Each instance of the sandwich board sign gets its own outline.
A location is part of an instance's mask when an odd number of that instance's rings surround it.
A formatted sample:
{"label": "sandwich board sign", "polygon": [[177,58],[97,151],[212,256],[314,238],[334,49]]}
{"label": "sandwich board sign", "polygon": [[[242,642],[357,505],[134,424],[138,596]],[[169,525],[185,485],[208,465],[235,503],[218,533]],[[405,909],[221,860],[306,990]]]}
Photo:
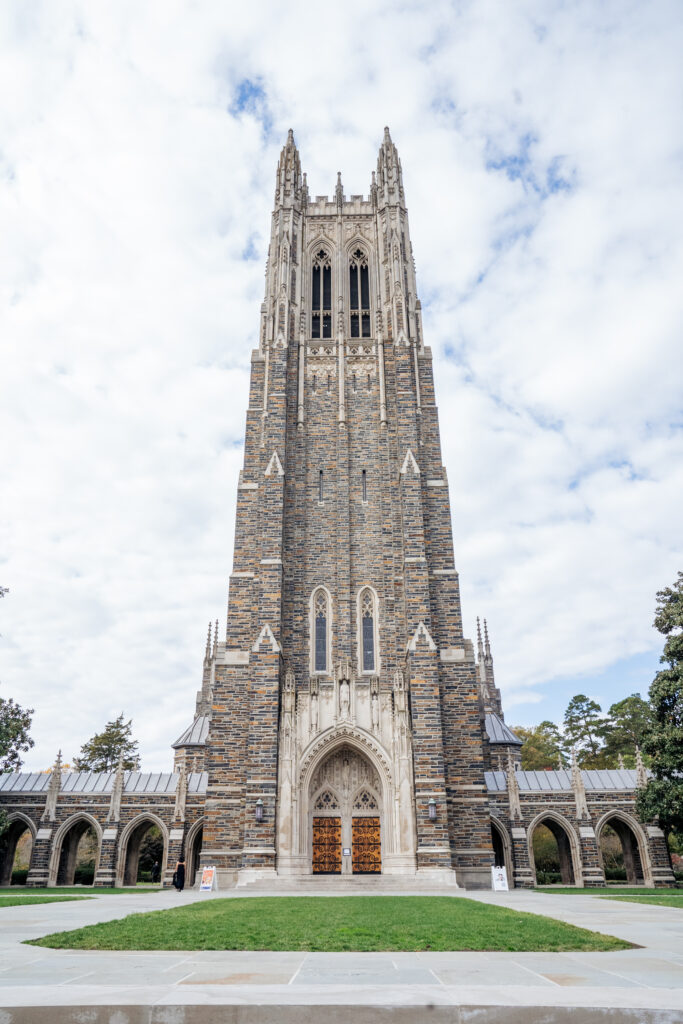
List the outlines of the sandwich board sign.
{"label": "sandwich board sign", "polygon": [[218,890],[216,866],[205,866],[202,870],[200,885],[200,891],[209,891]]}
{"label": "sandwich board sign", "polygon": [[494,891],[509,891],[506,869],[505,866],[500,867],[496,866],[491,868],[492,874],[492,887]]}

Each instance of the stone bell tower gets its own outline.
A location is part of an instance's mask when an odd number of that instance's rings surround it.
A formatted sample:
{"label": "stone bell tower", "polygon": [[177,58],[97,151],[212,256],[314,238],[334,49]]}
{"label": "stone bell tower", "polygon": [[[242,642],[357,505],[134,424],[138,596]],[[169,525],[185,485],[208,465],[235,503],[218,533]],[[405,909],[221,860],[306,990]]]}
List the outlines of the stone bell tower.
{"label": "stone bell tower", "polygon": [[484,770],[481,710],[472,643],[463,637],[457,572],[454,563],[448,484],[442,461],[430,352],[424,343],[400,160],[386,128],[369,194],[345,196],[340,174],[333,197],[310,195],[291,130],[278,165],[258,350],[253,352],[243,471],[239,478],[234,556],[225,642],[216,645],[206,766],[209,776],[202,862],[217,865],[223,885],[272,874],[419,874],[469,886],[489,886],[492,849]]}

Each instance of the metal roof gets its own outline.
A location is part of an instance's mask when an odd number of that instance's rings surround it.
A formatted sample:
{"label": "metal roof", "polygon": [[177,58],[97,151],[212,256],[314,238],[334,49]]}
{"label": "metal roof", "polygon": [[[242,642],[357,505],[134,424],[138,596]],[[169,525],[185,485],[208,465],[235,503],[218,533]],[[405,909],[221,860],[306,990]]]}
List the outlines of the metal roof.
{"label": "metal roof", "polygon": [[207,739],[209,726],[209,716],[197,716],[191,724],[172,745],[172,749],[190,745],[205,745]]}
{"label": "metal roof", "polygon": [[485,727],[490,744],[512,744],[522,746],[522,741],[515,735],[498,715],[494,713],[487,713],[485,716]]}
{"label": "metal roof", "polygon": [[[177,773],[145,773],[137,772],[124,772],[124,793],[151,794],[174,794],[179,777]],[[68,793],[110,794],[113,788],[115,772],[96,773],[90,772],[63,772],[61,779],[61,792]],[[49,785],[51,773],[0,773],[0,793],[28,793],[37,794],[45,792]],[[188,794],[206,793],[208,777],[206,772],[188,772]]]}
{"label": "metal roof", "polygon": [[[517,771],[516,776],[520,792],[559,791],[571,791],[571,773],[568,769],[547,771]],[[637,784],[637,771],[628,769],[616,770],[582,770],[581,775],[586,791],[625,790],[635,791]],[[502,771],[485,772],[486,788],[492,792],[505,792],[507,787],[506,772]]]}

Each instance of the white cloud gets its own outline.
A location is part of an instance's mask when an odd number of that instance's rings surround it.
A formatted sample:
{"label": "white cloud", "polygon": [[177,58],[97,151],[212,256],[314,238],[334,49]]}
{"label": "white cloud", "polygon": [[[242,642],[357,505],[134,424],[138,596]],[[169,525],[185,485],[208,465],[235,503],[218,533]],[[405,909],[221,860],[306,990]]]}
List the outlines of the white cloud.
{"label": "white cloud", "polygon": [[0,652],[3,691],[36,708],[32,766],[45,767],[61,744],[68,759],[109,716],[132,714],[148,767],[168,767],[170,742],[191,716],[206,620],[224,615],[251,350],[256,337],[275,165],[288,126],[294,127],[312,193],[330,193],[341,168],[346,192],[367,192],[384,123],[390,124],[402,158],[427,339],[433,350],[465,616],[470,633],[476,612],[490,617],[499,682],[509,703],[538,699],[558,677],[594,672],[660,643],[650,627],[655,590],[673,580],[681,561],[681,133],[679,111],[682,21],[676,3],[529,3],[348,3],[343,10],[286,5],[14,3],[2,7],[0,34],[0,228],[6,243],[0,251],[2,378],[0,425],[3,492],[0,581],[12,591],[3,601]]}

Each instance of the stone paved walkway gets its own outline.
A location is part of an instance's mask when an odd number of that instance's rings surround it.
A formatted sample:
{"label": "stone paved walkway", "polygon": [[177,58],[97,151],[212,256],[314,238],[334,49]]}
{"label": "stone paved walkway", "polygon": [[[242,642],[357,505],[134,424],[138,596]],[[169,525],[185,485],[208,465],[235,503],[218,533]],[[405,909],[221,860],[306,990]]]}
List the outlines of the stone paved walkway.
{"label": "stone paved walkway", "polygon": [[[571,1007],[585,1010],[573,1020],[614,1019],[634,1021],[683,1022],[683,910],[610,901],[591,896],[545,895],[518,890],[508,893],[465,893],[470,898],[554,917],[570,923],[618,936],[643,947],[620,952],[590,953],[442,953],[115,952],[51,950],[22,945],[25,939],[153,909],[161,909],[222,896],[241,896],[247,893],[200,894],[195,891],[98,897],[94,900],[0,909],[0,1009],[0,1024],[42,1020],[37,1007],[54,1007],[50,1021],[84,1020],[83,1016],[69,1015],[69,1008],[118,1007],[118,1017],[90,1015],[87,1021],[212,1021],[220,1018],[200,1016],[199,1008],[221,1005],[229,1015],[221,1014],[220,1020],[289,1021],[288,1008],[297,1013],[291,1020],[320,1019],[303,1013],[305,1007],[325,1008],[324,1021],[380,1020],[389,1012],[392,1020],[464,1021],[478,1007],[476,1020],[564,1020]],[[375,1009],[374,1017],[357,1016],[362,1007]],[[487,1018],[486,1008],[511,1009]],[[260,1016],[245,1015],[247,1007],[261,1007]],[[157,1008],[147,1016],[139,1016],[140,1007]],[[508,1016],[516,1006],[520,1016]]]}

